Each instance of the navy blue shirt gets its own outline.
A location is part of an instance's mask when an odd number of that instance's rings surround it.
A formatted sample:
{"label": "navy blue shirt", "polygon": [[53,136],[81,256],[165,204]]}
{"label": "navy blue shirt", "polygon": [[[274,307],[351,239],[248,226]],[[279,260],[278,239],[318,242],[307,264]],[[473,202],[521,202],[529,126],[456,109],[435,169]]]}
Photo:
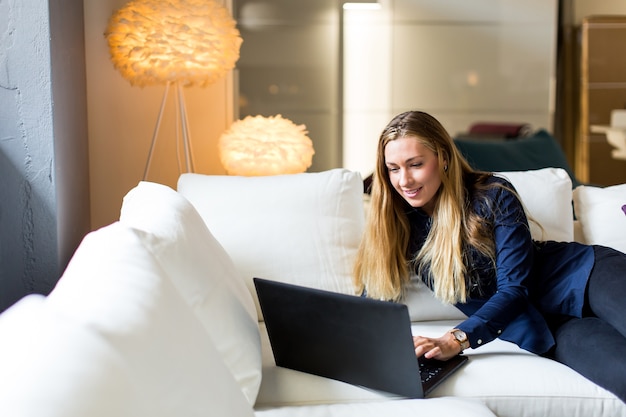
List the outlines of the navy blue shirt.
{"label": "navy blue shirt", "polygon": [[[455,305],[469,317],[456,327],[467,333],[471,347],[476,348],[498,337],[516,344],[522,348],[540,354],[547,352],[555,343],[545,317],[554,315],[582,317],[585,290],[589,275],[594,264],[594,252],[592,247],[572,242],[537,242],[532,240],[527,219],[522,206],[516,195],[505,188],[494,185],[485,191],[473,191],[470,197],[473,209],[490,222],[495,244],[495,266],[488,258],[472,248],[465,248],[468,290],[468,302]],[[407,213],[412,227],[409,254],[411,258],[423,244],[431,226],[430,217],[420,209],[411,208]],[[511,189],[515,188],[506,180],[492,175],[486,183],[498,183]],[[422,278],[427,285],[432,287],[426,270]]]}

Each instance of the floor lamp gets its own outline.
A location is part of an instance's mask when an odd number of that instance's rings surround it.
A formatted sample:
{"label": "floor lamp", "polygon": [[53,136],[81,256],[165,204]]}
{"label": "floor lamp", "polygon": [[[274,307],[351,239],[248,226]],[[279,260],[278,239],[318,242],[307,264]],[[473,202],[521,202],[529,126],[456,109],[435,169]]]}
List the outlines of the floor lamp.
{"label": "floor lamp", "polygon": [[171,89],[175,90],[177,131],[176,136],[177,163],[182,173],[178,149],[183,148],[185,172],[194,172],[193,154],[183,91],[184,87],[196,86],[205,87],[219,80],[236,66],[242,41],[235,22],[226,8],[213,0],[133,0],[112,14],[105,33],[114,67],[134,86],[166,85],[152,139],[143,177],[147,177],[166,103]]}

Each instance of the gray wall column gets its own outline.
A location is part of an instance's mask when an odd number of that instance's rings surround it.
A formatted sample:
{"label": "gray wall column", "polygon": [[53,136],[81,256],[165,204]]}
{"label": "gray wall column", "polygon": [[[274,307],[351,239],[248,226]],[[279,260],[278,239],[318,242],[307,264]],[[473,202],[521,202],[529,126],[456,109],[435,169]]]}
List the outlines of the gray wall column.
{"label": "gray wall column", "polygon": [[32,0],[0,0],[0,312],[26,294],[33,293],[46,294],[53,288],[79,242],[89,230],[88,166],[83,22],[83,5],[81,0],[36,1]]}

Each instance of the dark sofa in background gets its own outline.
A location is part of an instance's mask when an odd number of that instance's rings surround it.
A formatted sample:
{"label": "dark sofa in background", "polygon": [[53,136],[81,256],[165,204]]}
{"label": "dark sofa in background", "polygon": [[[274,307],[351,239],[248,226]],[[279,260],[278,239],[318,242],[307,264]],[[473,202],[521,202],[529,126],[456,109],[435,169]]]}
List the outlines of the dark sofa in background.
{"label": "dark sofa in background", "polygon": [[524,171],[551,167],[562,168],[568,173],[572,181],[573,189],[582,184],[576,177],[560,145],[551,134],[542,129],[529,136],[512,139],[482,139],[478,137],[461,136],[454,139],[457,147],[465,157],[473,168],[478,170],[499,172],[510,171]]}

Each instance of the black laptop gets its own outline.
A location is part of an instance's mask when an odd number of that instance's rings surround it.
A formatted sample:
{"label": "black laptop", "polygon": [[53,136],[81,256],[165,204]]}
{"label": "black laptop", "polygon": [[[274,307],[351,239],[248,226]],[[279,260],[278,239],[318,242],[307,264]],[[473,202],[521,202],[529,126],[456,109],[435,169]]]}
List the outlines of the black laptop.
{"label": "black laptop", "polygon": [[416,358],[413,345],[410,319],[406,305],[337,293],[258,278],[253,278],[266,326],[276,365],[410,398],[424,398],[447,377],[469,359],[465,356],[459,355],[448,361],[440,361]]}

